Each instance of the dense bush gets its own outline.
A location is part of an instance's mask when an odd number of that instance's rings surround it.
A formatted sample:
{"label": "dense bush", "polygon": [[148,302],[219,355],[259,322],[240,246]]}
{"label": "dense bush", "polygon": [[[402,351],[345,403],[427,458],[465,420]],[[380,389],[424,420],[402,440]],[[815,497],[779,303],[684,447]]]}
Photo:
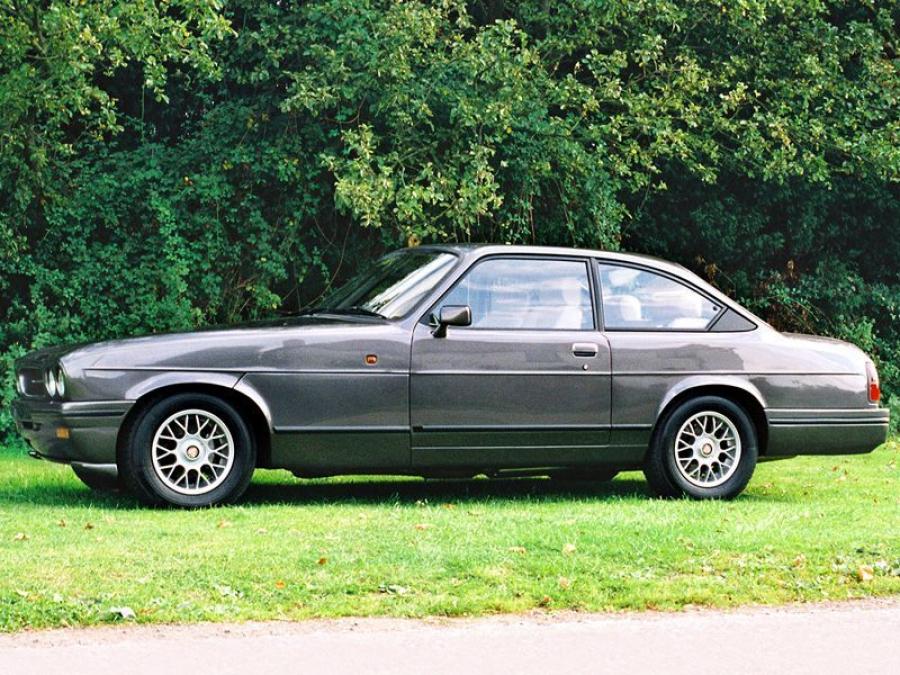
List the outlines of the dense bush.
{"label": "dense bush", "polygon": [[[858,343],[879,359],[887,390],[900,394],[900,193],[897,46],[900,9],[893,3],[794,0],[733,2],[628,0],[548,2],[422,2],[325,0],[307,3],[203,0],[133,3],[122,0],[0,2],[0,405],[11,397],[10,360],[33,346],[230,321],[297,309],[379,251],[411,241],[487,241],[548,243],[645,251],[682,261],[783,329],[830,333]],[[10,425],[0,412],[0,433]]]}

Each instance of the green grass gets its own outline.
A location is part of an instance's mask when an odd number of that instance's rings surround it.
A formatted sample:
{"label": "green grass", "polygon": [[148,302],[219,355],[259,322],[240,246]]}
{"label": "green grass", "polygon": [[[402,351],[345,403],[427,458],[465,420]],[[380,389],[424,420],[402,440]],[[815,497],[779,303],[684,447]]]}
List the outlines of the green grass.
{"label": "green grass", "polygon": [[10,451],[0,452],[0,630],[96,624],[118,620],[110,608],[131,607],[139,623],[207,620],[286,619],[356,615],[474,615],[531,610],[535,608],[590,610],[658,609],[856,598],[900,594],[900,442],[894,440],[869,456],[804,458],[760,465],[745,495],[731,503],[652,500],[640,474],[627,472],[608,485],[562,484],[540,479],[427,482],[415,479],[374,478],[297,481],[284,472],[260,472],[242,505],[194,512],[141,509],[127,497],[94,495],[81,485],[67,467],[34,461]]}

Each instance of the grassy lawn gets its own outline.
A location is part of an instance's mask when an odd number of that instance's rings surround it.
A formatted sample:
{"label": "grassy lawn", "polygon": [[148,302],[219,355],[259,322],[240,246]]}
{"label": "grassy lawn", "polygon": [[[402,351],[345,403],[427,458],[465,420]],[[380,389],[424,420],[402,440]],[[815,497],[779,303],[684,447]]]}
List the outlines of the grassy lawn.
{"label": "grassy lawn", "polygon": [[471,615],[536,609],[616,610],[845,599],[900,593],[900,443],[896,439],[867,457],[808,458],[761,464],[744,497],[729,503],[650,500],[640,473],[623,474],[610,484],[558,483],[543,479],[451,481],[381,478],[298,481],[283,472],[259,472],[245,502],[239,506],[192,512],[144,510],[124,496],[96,496],[81,485],[67,467],[34,461],[18,453],[0,450],[0,630],[104,623],[122,619],[111,609],[130,607],[139,622],[302,618],[356,615]]}

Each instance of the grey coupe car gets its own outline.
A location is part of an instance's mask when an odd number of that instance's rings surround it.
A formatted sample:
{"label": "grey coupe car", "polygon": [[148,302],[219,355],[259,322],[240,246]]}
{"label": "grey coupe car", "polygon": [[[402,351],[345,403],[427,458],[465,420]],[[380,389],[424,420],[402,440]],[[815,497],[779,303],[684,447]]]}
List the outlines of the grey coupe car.
{"label": "grey coupe car", "polygon": [[885,441],[889,422],[873,362],[857,347],[834,340],[780,333],[681,266],[649,257],[601,251],[494,245],[409,248],[389,254],[316,306],[296,316],[244,325],[38,350],[16,363],[18,394],[12,413],[34,456],[72,464],[76,474],[91,487],[123,486],[145,503],[195,507],[234,501],[244,492],[256,467],[286,469],[304,477],[344,474],[405,474],[438,477],[529,475],[607,480],[622,470],[643,469],[653,493],[666,497],[732,498],[745,488],[758,461],[807,454],[867,453]]}

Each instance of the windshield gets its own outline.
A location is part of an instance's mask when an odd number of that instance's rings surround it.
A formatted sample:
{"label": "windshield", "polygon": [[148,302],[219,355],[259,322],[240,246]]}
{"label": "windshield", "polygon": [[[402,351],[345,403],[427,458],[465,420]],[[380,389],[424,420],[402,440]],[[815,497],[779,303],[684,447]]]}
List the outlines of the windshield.
{"label": "windshield", "polygon": [[355,277],[325,298],[313,311],[320,313],[353,313],[375,315],[390,319],[400,318],[406,314],[444,278],[456,261],[456,256],[450,253],[434,251],[406,251],[394,252],[378,260],[371,268]]}

